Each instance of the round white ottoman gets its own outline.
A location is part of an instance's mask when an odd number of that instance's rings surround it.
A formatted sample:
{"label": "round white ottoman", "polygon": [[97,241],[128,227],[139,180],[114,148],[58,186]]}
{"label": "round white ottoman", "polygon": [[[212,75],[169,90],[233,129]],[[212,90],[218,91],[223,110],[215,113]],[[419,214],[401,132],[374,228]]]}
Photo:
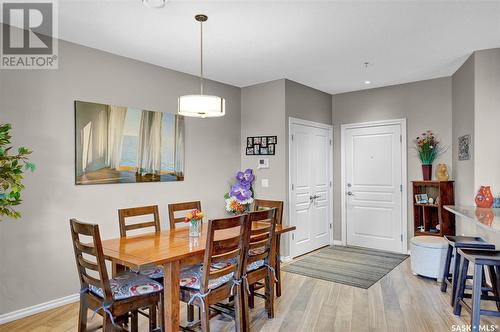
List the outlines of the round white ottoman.
{"label": "round white ottoman", "polygon": [[439,283],[441,281],[447,253],[448,243],[443,237],[433,236],[417,236],[410,239],[411,261],[411,267],[414,274],[432,278],[436,278]]}

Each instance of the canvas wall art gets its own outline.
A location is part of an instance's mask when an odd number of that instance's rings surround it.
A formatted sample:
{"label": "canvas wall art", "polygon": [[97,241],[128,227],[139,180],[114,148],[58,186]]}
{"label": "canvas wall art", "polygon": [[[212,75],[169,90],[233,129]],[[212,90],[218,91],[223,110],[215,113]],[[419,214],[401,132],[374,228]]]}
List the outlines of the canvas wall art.
{"label": "canvas wall art", "polygon": [[471,135],[463,135],[465,136],[460,136],[458,139],[458,160],[462,161],[465,160],[470,160],[471,154]]}
{"label": "canvas wall art", "polygon": [[76,159],[75,173],[77,185],[120,183],[183,181],[184,177],[184,118],[171,113],[159,112],[134,108],[79,101],[75,101],[75,143]]}

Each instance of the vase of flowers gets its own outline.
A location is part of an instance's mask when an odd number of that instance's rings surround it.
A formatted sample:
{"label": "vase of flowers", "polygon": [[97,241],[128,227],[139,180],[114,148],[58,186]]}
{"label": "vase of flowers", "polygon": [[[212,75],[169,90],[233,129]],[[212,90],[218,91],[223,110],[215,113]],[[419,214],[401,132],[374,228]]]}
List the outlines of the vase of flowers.
{"label": "vase of flowers", "polygon": [[186,215],[184,220],[189,223],[189,236],[192,237],[199,237],[201,234],[201,225],[204,214],[203,212],[196,209],[194,209]]}
{"label": "vase of flowers", "polygon": [[231,191],[225,194],[226,211],[234,215],[242,214],[250,210],[250,206],[253,202],[253,193],[252,184],[255,177],[254,177],[252,169],[247,169],[243,172],[241,171],[236,174],[236,178],[237,182],[231,187]]}
{"label": "vase of flowers", "polygon": [[437,157],[442,151],[439,140],[435,136],[431,130],[428,130],[417,137],[415,141],[417,153],[422,165],[423,180],[428,181],[432,179],[432,165],[434,161]]}

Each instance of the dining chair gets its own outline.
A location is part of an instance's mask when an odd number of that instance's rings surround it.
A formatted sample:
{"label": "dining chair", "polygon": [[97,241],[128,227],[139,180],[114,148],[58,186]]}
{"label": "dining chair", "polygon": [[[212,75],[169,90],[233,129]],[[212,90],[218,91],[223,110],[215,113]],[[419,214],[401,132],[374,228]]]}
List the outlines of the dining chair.
{"label": "dining chair", "polygon": [[196,209],[200,211],[201,211],[201,202],[199,201],[191,201],[193,202],[189,202],[173,203],[168,205],[169,217],[170,229],[174,229],[176,228],[176,224],[185,222],[184,217],[185,216],[179,217],[175,217],[175,213],[178,212],[188,212],[191,210]]}
{"label": "dining chair", "polygon": [[[276,214],[276,224],[282,225],[283,210],[284,202],[282,201],[269,200],[259,199],[254,199],[254,210],[257,211],[265,209],[275,208],[277,209]],[[276,237],[276,256],[274,269],[275,269],[277,280],[276,287],[276,296],[279,297],[281,296],[281,270],[280,266],[281,264],[280,255],[281,257],[280,250],[280,237]]]}
{"label": "dining chair", "polygon": [[[274,318],[274,289],[277,278],[274,267],[276,256],[276,239],[275,234],[277,209],[273,208],[268,210],[255,211],[248,214],[249,222],[257,224],[261,227],[252,227],[250,234],[249,248],[247,258],[247,265],[245,278],[250,286],[250,294],[248,298],[248,307],[254,307],[254,295],[265,299],[265,306],[269,318]],[[261,294],[255,291],[260,288],[265,288],[265,293]],[[248,312],[245,313],[246,321],[248,325]],[[263,284],[259,281],[265,280]]]}
{"label": "dining chair", "polygon": [[[119,209],[118,213],[120,233],[120,237],[125,237],[129,236],[129,232],[148,229],[157,233],[161,231],[159,213],[157,204],[152,206],[148,206],[129,208]],[[148,265],[132,272],[138,273],[162,283],[164,274],[162,266]],[[152,324],[156,325],[157,319],[156,310],[149,310],[149,314],[140,309],[139,313],[149,318],[152,322]],[[144,217],[149,216],[153,220],[136,222],[131,222],[130,219],[140,217]]]}
{"label": "dining chair", "polygon": [[[162,308],[161,302],[163,298],[162,284],[142,275],[127,271],[121,273],[110,279],[106,267],[98,225],[83,223],[75,219],[70,219],[70,226],[75,258],[81,286],[80,293],[80,303],[78,329],[79,332],[87,331],[87,319],[88,309],[100,314],[103,318],[103,331],[105,332],[124,329],[116,323],[116,319],[131,314],[131,332],[138,332],[138,321],[137,316],[139,308],[154,308],[158,306]],[[150,322],[150,330],[156,327]],[[161,321],[159,329],[163,330],[163,325]],[[89,241],[83,240],[82,236]]]}
{"label": "dining chair", "polygon": [[[249,241],[251,224],[246,214],[229,218],[209,220],[206,241],[206,248],[202,266],[198,265],[186,270],[181,271],[180,282],[181,290],[180,295],[181,301],[198,306],[201,312],[201,321],[189,326],[189,329],[201,324],[202,331],[210,331],[210,306],[233,296],[235,297],[235,331],[249,331],[244,328],[244,314],[245,308],[244,291],[245,283],[242,277],[243,271],[246,264],[245,259]],[[230,236],[226,230],[239,228],[238,234]]]}

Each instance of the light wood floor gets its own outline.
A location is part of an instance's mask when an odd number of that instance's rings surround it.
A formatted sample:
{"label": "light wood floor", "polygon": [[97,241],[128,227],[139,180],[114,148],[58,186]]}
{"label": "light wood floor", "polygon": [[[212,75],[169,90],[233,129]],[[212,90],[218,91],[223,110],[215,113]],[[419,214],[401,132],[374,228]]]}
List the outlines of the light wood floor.
{"label": "light wood floor", "polygon": [[[399,332],[404,331],[435,331],[439,332],[459,330],[455,326],[468,324],[470,317],[463,309],[462,318],[454,316],[450,307],[448,295],[440,292],[438,285],[435,281],[411,275],[410,260],[407,259],[372,287],[366,290],[283,272],[283,296],[277,299],[276,318],[268,320],[261,300],[256,298],[256,308],[251,311],[253,331],[323,331],[355,332],[372,331],[376,332],[389,331]],[[77,322],[78,304],[75,303],[0,326],[0,332],[52,331],[76,331]],[[233,331],[232,321],[221,317],[212,319],[211,325],[212,331]],[[481,324],[496,325],[495,330],[500,331],[500,319],[487,317],[481,320]],[[146,320],[141,320],[141,331],[147,331]],[[101,318],[97,315],[90,324],[98,324]]]}

